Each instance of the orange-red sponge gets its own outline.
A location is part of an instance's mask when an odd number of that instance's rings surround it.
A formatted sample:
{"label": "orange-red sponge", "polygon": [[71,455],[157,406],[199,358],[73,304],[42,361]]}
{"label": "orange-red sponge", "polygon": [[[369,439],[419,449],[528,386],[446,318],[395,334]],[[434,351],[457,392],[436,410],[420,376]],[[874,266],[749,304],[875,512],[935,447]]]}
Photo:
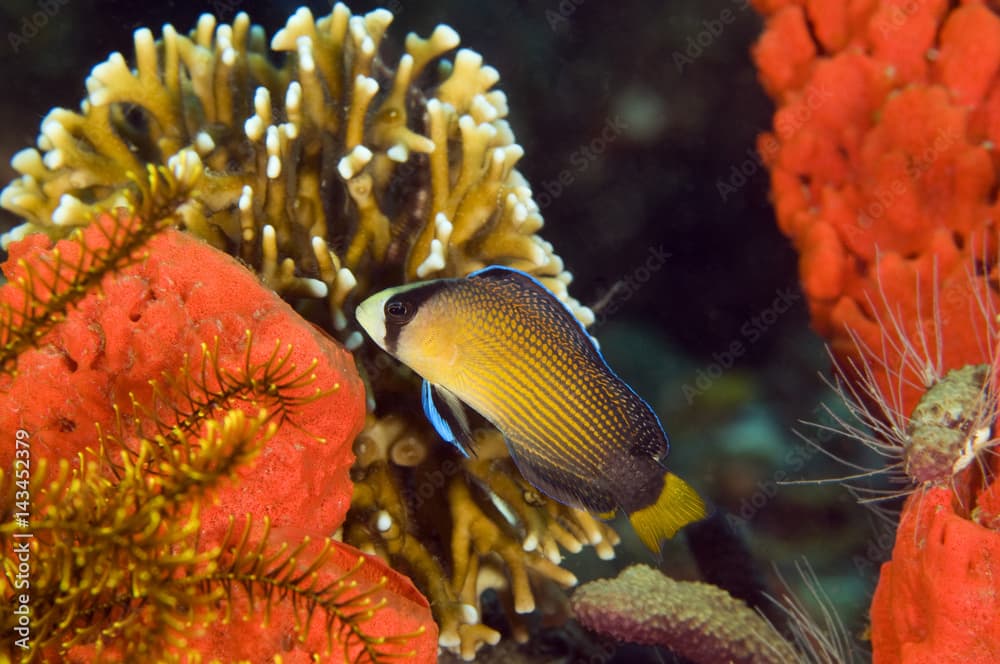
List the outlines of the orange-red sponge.
{"label": "orange-red sponge", "polygon": [[[839,359],[858,358],[848,328],[879,358],[883,358],[881,333],[893,315],[910,331],[929,321],[938,295],[947,289],[933,280],[933,271],[949,276],[958,299],[966,300],[972,289],[960,286],[967,272],[991,268],[997,260],[996,233],[1000,159],[1000,17],[984,3],[970,0],[953,7],[943,0],[920,2],[873,0],[846,4],[816,0],[755,0],[756,7],[766,18],[766,29],[752,51],[762,83],[777,104],[772,131],[760,136],[761,154],[771,173],[773,201],[778,224],[800,253],[800,275],[815,329],[829,340]],[[945,349],[944,370],[984,361],[973,331],[981,336],[984,325],[963,312],[940,318]],[[905,414],[915,405],[918,392],[907,389],[901,398]],[[900,264],[890,279],[882,264],[888,258]],[[900,366],[891,352],[885,358],[889,366]],[[994,292],[988,292],[994,310],[1000,302]],[[893,305],[884,307],[881,289]],[[914,374],[904,380],[920,384]]]}
{"label": "orange-red sponge", "polygon": [[956,509],[954,495],[948,487],[935,487],[916,492],[909,497],[903,511],[891,560],[883,565],[871,609],[874,664],[915,664],[930,663],[993,664],[1000,659],[1000,532],[976,523]]}
{"label": "orange-red sponge", "polygon": [[[929,368],[939,376],[969,364],[994,364],[996,315],[1000,301],[995,285],[1000,274],[997,223],[1000,205],[1000,18],[991,3],[887,0],[753,0],[767,25],[753,52],[762,84],[777,104],[773,130],[759,137],[760,152],[771,173],[771,194],[779,226],[800,253],[799,271],[815,329],[826,338],[843,366],[868,366],[876,385],[868,388],[885,396],[902,420],[908,417],[925,389]],[[871,611],[874,662],[1000,662],[1000,506],[1000,487],[987,481],[981,490],[971,486],[971,470],[955,481],[959,494],[976,503],[970,514],[956,508],[953,487],[921,486],[906,503],[892,561],[884,566]]]}
{"label": "orange-red sponge", "polygon": [[[352,488],[348,475],[353,456],[350,445],[364,420],[364,389],[349,353],[305,321],[237,261],[189,235],[168,229],[150,240],[140,261],[102,280],[100,293],[95,289],[76,304],[65,318],[18,358],[18,376],[0,378],[0,431],[27,430],[32,437],[33,456],[74,459],[79,451],[97,442],[97,425],[105,432],[115,432],[114,405],[129,413],[131,394],[139,403],[152,404],[152,379],[163,383],[165,376],[177,375],[182,366],[199,367],[203,344],[218,351],[217,361],[225,370],[236,371],[245,363],[249,330],[252,334],[251,361],[261,364],[274,352],[276,343],[292,347],[288,362],[304,372],[316,358],[315,381],[301,393],[335,388],[329,396],[297,409],[293,426],[282,426],[252,467],[241,470],[239,479],[218,493],[215,507],[203,513],[203,536],[214,543],[227,527],[229,514],[269,517],[274,527],[303,526],[331,535],[345,517]],[[11,282],[26,273],[21,260],[30,265],[52,261],[47,239],[35,236],[10,246],[10,258],[2,268]],[[56,243],[65,264],[74,264],[82,245],[68,240]],[[87,229],[85,241],[90,248],[99,247],[102,235],[96,226]],[[0,446],[0,464],[9,469],[14,446]],[[0,297],[16,296],[16,289],[5,288]],[[96,223],[111,224],[107,216]]]}
{"label": "orange-red sponge", "polygon": [[[254,461],[213,491],[200,514],[199,548],[208,551],[221,542],[233,516],[239,529],[247,513],[253,516],[257,537],[266,516],[273,527],[268,547],[312,541],[306,552],[317,552],[342,523],[351,500],[352,441],[365,422],[364,388],[349,352],[300,317],[239,262],[187,234],[168,229],[153,236],[131,263],[90,285],[63,318],[44,328],[34,344],[17,356],[17,374],[0,376],[0,431],[26,430],[30,436],[33,468],[43,458],[78,461],[77,454],[98,442],[98,428],[127,444],[151,432],[148,420],[155,415],[169,423],[179,394],[199,381],[218,388],[216,374],[234,376],[270,362],[282,362],[285,375],[305,377],[285,395],[303,398],[287,419],[276,418],[279,428]],[[193,626],[189,646],[205,660],[305,661],[326,650],[327,629],[322,611],[315,613],[304,643],[295,638],[298,614],[286,600],[272,603],[268,625],[264,626],[263,602],[251,608],[237,589],[231,623],[211,625],[202,635]],[[141,221],[123,213],[101,216],[84,230],[82,241],[51,242],[38,234],[12,245],[4,271],[10,283],[0,290],[0,300],[20,312],[28,289],[44,303],[65,287],[74,266],[92,264],[115,232],[137,228]],[[335,580],[364,560],[354,576],[360,593],[382,582],[386,588],[373,594],[373,606],[386,602],[364,626],[364,632],[378,638],[422,631],[406,644],[420,662],[436,661],[437,632],[426,601],[406,579],[377,560],[336,542],[332,554],[318,572],[320,579]],[[255,414],[264,397],[244,395],[226,403]],[[90,661],[95,654],[89,645],[71,651],[72,661]],[[11,468],[15,446],[1,445],[0,467]],[[206,349],[211,353],[207,380],[200,372]],[[115,404],[122,409],[124,425],[116,422]],[[28,275],[47,277],[15,285]],[[308,399],[318,390],[328,393],[320,399]],[[146,409],[132,409],[133,399]]]}

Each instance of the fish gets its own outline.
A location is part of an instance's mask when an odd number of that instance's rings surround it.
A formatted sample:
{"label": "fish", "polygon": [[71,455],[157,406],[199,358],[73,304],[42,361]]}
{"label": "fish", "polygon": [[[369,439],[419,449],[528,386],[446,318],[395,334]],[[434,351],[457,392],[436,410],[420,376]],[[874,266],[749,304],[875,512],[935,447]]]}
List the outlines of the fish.
{"label": "fish", "polygon": [[467,456],[475,451],[465,404],[501,431],[517,469],[531,485],[557,502],[609,518],[622,509],[642,542],[654,553],[683,526],[707,517],[707,505],[694,488],[664,466],[670,443],[658,417],[649,405],[609,367],[596,342],[566,305],[536,278],[518,269],[492,265],[465,276],[410,283],[378,292],[361,302],[354,315],[373,342],[423,378],[421,397],[425,413],[439,435]]}

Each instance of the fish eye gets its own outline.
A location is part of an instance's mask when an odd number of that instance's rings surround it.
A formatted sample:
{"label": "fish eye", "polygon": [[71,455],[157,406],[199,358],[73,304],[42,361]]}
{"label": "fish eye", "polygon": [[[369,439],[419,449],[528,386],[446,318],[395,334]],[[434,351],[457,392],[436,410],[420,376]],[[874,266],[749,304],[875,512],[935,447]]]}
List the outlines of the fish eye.
{"label": "fish eye", "polygon": [[398,325],[402,325],[410,321],[415,313],[415,308],[408,303],[400,300],[391,300],[385,304],[384,311],[385,317],[387,322]]}

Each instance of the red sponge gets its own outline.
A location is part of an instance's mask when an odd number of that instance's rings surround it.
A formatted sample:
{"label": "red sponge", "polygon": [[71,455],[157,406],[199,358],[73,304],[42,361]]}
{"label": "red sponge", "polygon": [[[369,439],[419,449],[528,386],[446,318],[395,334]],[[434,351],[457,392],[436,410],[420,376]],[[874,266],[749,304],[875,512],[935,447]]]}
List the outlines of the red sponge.
{"label": "red sponge", "polygon": [[919,663],[992,664],[1000,659],[1000,532],[980,525],[956,512],[953,493],[949,487],[936,487],[914,492],[907,501],[901,519],[891,562],[884,563],[871,607],[872,641],[875,664]]}
{"label": "red sponge", "polygon": [[[261,375],[267,362],[279,362],[286,375],[304,377],[286,396],[310,397],[318,390],[330,392],[318,400],[303,400],[280,426],[256,459],[214,491],[201,513],[200,548],[208,550],[222,541],[232,515],[240,525],[248,513],[259,526],[268,516],[277,545],[284,536],[292,547],[308,536],[314,551],[340,527],[351,501],[351,444],[365,422],[364,388],[349,352],[302,318],[237,261],[185,233],[168,230],[153,236],[135,262],[106,276],[43,332],[34,345],[18,355],[15,376],[0,376],[0,431],[26,430],[31,436],[33,468],[43,458],[65,458],[78,465],[77,453],[98,443],[98,427],[129,444],[139,434],[150,435],[150,412],[170,422],[170,400],[155,395],[218,388],[218,376]],[[260,601],[252,611],[237,593],[231,625],[215,624],[200,638],[193,629],[191,645],[205,659],[271,661],[279,654],[287,661],[307,661],[310,652],[323,652],[327,643],[322,611],[317,613],[305,644],[295,640],[296,615],[287,601],[274,602],[267,628]],[[10,258],[3,268],[10,283],[0,290],[0,301],[17,313],[25,302],[25,288],[16,281],[31,275],[68,277],[72,266],[92,264],[111,230],[141,223],[122,212],[116,218],[105,214],[85,229],[82,241],[62,240],[54,246],[42,236],[32,236],[10,246]],[[385,576],[387,585],[373,599],[388,602],[364,627],[373,636],[393,636],[422,629],[423,635],[406,643],[420,661],[435,661],[437,632],[426,601],[403,576],[365,556],[359,592]],[[334,555],[318,572],[323,579],[339,579],[363,555],[334,542]],[[27,287],[44,302],[65,288],[65,283],[44,278]],[[267,397],[246,395],[246,400],[228,403],[255,415],[259,406],[271,405]],[[114,405],[128,415],[136,411],[146,424],[116,428]],[[0,467],[11,468],[15,446],[1,445]],[[73,661],[91,661],[95,655],[88,645],[70,652]],[[198,387],[206,347],[210,353],[207,385]],[[133,399],[149,410],[133,411]],[[190,370],[189,383],[184,383],[184,366]]]}

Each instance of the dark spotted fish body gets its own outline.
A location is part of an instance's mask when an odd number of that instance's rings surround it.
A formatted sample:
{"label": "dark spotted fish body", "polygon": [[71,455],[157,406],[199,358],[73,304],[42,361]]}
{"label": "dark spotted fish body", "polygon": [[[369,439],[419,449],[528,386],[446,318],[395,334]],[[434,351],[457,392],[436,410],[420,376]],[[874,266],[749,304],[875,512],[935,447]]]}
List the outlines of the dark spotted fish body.
{"label": "dark spotted fish body", "polygon": [[410,284],[374,295],[359,306],[357,318],[376,342],[424,378],[424,408],[440,434],[467,454],[470,441],[461,402],[476,410],[503,433],[518,469],[531,484],[554,499],[571,506],[608,515],[621,508],[628,514],[641,539],[653,550],[685,524],[705,517],[705,504],[690,486],[663,466],[669,444],[659,420],[648,404],[612,371],[583,327],[557,297],[531,276],[511,268],[490,267],[462,279],[446,279]]}

